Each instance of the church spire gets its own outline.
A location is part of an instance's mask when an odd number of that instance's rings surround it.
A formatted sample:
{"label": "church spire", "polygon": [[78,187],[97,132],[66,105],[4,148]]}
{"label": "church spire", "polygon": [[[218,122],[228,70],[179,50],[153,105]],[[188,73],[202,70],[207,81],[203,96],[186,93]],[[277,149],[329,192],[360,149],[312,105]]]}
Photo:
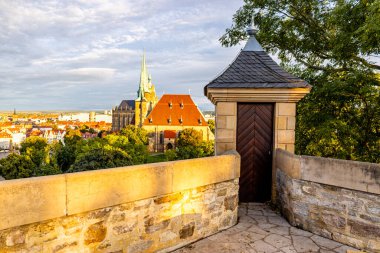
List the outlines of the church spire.
{"label": "church spire", "polygon": [[254,22],[254,16],[252,16],[252,19],[251,26],[246,29],[246,31],[249,36],[249,38],[244,48],[243,47],[243,51],[264,51],[263,49],[256,39],[255,36],[257,34],[258,30],[255,25]]}
{"label": "church spire", "polygon": [[148,75],[146,66],[145,55],[145,51],[144,51],[142,59],[141,67],[140,80],[138,94],[138,100],[143,100],[144,98],[144,94],[147,90],[147,85],[149,81],[148,80]]}

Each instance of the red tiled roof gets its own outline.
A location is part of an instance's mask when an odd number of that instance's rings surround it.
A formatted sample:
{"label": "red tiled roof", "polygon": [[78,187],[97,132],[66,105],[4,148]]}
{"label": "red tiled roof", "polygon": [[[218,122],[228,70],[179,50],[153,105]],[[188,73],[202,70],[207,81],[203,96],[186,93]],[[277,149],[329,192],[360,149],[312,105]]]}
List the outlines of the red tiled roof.
{"label": "red tiled roof", "polygon": [[166,94],[168,95],[163,95],[146,119],[144,121],[144,125],[149,125],[186,126],[207,126],[207,123],[204,118],[202,114],[193,101],[189,95],[178,95]]}
{"label": "red tiled roof", "polygon": [[14,124],[11,122],[0,122],[0,126],[11,126]]}
{"label": "red tiled roof", "polygon": [[164,133],[164,138],[171,138],[175,139],[176,137],[176,131],[169,130],[165,130]]}
{"label": "red tiled roof", "polygon": [[42,135],[42,131],[38,130],[31,130],[33,131],[28,131],[27,136],[27,137],[34,136],[38,136]]}
{"label": "red tiled roof", "polygon": [[10,133],[4,132],[0,132],[0,138],[12,138],[12,135],[8,134]]}
{"label": "red tiled roof", "polygon": [[11,127],[13,128],[9,128],[7,129],[13,133],[17,133],[20,132],[21,128],[19,127]]}

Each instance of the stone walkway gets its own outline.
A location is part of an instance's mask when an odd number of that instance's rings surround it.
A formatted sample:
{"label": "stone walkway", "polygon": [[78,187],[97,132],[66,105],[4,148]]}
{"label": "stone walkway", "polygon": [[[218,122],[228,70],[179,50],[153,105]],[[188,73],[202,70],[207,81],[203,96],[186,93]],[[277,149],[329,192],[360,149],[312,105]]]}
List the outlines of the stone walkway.
{"label": "stone walkway", "polygon": [[278,214],[271,210],[267,205],[258,203],[244,203],[239,205],[239,220],[238,224],[231,228],[182,248],[174,252],[179,253],[185,253],[189,252],[204,253],[225,253],[229,252],[240,253],[255,253],[261,252],[270,253],[281,252],[285,253],[308,252],[319,252],[323,253],[328,252],[341,253],[345,253],[349,250],[358,251],[355,249],[347,246],[300,229],[293,227],[283,218]]}

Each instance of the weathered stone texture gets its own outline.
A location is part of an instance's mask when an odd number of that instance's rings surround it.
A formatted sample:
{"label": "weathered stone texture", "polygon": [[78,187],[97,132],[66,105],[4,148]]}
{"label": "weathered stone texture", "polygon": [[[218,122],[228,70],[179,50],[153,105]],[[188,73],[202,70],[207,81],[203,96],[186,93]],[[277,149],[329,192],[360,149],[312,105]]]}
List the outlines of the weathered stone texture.
{"label": "weathered stone texture", "polygon": [[153,198],[126,203],[79,214],[54,219],[46,221],[3,230],[0,231],[0,253],[7,252],[126,252],[130,253],[137,252],[154,252],[165,249],[174,249],[208,236],[232,226],[237,223],[238,201],[237,197],[238,191],[238,179],[207,185]]}
{"label": "weathered stone texture", "polygon": [[288,220],[290,224],[345,244],[371,252],[380,252],[380,195],[341,188],[292,178],[287,175],[281,170],[277,170],[277,202],[283,214]]}

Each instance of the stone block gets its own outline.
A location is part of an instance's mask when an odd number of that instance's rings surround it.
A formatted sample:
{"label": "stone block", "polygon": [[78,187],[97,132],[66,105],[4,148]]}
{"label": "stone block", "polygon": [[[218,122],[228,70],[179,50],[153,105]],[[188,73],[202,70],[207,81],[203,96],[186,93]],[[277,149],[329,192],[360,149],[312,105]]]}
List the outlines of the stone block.
{"label": "stone block", "polygon": [[216,155],[220,155],[227,151],[227,146],[226,148],[227,143],[219,142],[218,144],[218,141],[215,145],[215,151]]}
{"label": "stone block", "polygon": [[237,119],[236,116],[226,116],[226,127],[227,129],[231,129],[236,130],[237,123]]}
{"label": "stone block", "polygon": [[0,230],[8,228],[27,224],[51,219],[66,215],[66,202],[65,191],[66,193],[65,179],[65,175],[59,175],[55,176],[49,176],[12,180],[0,181],[0,201],[1,205],[0,212]]}
{"label": "stone block", "polygon": [[285,116],[279,116],[281,117],[276,117],[276,125],[277,125],[276,129],[279,130],[286,130],[287,128],[287,117]]}
{"label": "stone block", "polygon": [[294,130],[278,130],[277,133],[277,140],[279,144],[294,144],[295,142],[295,134]]}
{"label": "stone block", "polygon": [[295,149],[295,145],[293,144],[286,144],[286,151],[291,152],[289,153],[294,153]]}
{"label": "stone block", "polygon": [[295,179],[299,179],[301,174],[301,164],[300,157],[295,155],[290,152],[278,149],[277,148],[275,155],[275,167],[280,170],[284,171],[290,177]]}
{"label": "stone block", "polygon": [[373,193],[380,194],[380,188],[378,183],[380,179],[380,165],[363,162],[350,161],[335,159],[316,157],[302,156],[302,179],[319,183],[336,186],[344,188]]}
{"label": "stone block", "polygon": [[296,103],[277,103],[277,108],[278,112],[277,115],[280,116],[295,116],[296,114]]}
{"label": "stone block", "polygon": [[107,232],[107,228],[103,225],[103,222],[99,222],[89,226],[85,233],[85,234],[84,242],[86,245],[94,243],[98,243],[102,242],[105,238]]}
{"label": "stone block", "polygon": [[287,129],[290,130],[294,130],[296,126],[296,117],[294,116],[288,116],[287,119]]}
{"label": "stone block", "polygon": [[226,115],[233,116],[237,114],[237,103],[235,102],[218,102],[216,105],[216,115],[218,116],[222,115]]}
{"label": "stone block", "polygon": [[129,202],[166,194],[171,192],[172,188],[172,168],[174,161],[165,163],[140,165],[131,167],[126,167],[83,172],[77,173],[67,174],[67,208],[68,214],[74,214]]}
{"label": "stone block", "polygon": [[176,162],[173,167],[173,192],[176,192],[200,186],[213,184],[219,182],[231,180],[240,177],[240,158],[237,152],[232,152],[232,154],[213,157],[204,158],[179,161]]}
{"label": "stone block", "polygon": [[228,210],[233,211],[237,208],[238,204],[238,196],[236,195],[232,195],[234,196],[230,196],[226,198],[225,197],[224,204],[225,210]]}
{"label": "stone block", "polygon": [[225,129],[227,125],[227,116],[218,115],[216,118],[216,129]]}
{"label": "stone block", "polygon": [[351,228],[350,232],[354,235],[358,235],[357,236],[366,238],[371,239],[376,239],[380,238],[380,224],[378,223],[365,223],[360,221],[354,220],[348,220],[348,224]]}
{"label": "stone block", "polygon": [[216,142],[235,142],[236,136],[236,131],[232,129],[216,129]]}
{"label": "stone block", "polygon": [[236,151],[236,143],[229,143],[219,142],[221,143],[216,143],[215,148],[216,146],[216,155],[219,155],[217,156],[224,154],[225,152],[232,151]]}
{"label": "stone block", "polygon": [[180,239],[185,239],[192,236],[194,233],[195,226],[195,222],[192,222],[186,225],[179,231]]}
{"label": "stone block", "polygon": [[236,150],[236,143],[235,142],[233,143],[225,143],[226,150],[224,151],[232,151]]}

